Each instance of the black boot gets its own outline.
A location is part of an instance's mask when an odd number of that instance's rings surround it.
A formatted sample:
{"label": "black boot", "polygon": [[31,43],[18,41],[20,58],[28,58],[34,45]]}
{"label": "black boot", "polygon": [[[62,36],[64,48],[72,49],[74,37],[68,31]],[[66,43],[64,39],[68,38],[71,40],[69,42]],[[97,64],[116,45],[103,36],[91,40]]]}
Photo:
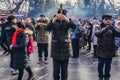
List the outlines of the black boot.
{"label": "black boot", "polygon": [[103,78],[99,78],[99,80],[103,80]]}
{"label": "black boot", "polygon": [[5,55],[7,51],[5,51],[4,50],[3,55]]}
{"label": "black boot", "polygon": [[26,69],[29,75],[29,76],[27,80],[34,80],[33,72],[32,71],[30,67],[27,67]]}
{"label": "black boot", "polygon": [[35,79],[33,75],[29,76],[27,80],[34,80]]}
{"label": "black boot", "polygon": [[105,78],[104,80],[109,80],[109,78]]}

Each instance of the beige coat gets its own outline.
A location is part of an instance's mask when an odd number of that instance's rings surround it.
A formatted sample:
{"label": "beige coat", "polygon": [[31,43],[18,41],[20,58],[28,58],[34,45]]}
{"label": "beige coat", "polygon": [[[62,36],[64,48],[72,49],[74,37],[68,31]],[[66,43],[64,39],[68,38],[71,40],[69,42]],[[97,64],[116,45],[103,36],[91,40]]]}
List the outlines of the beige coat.
{"label": "beige coat", "polygon": [[48,31],[44,28],[47,26],[41,26],[40,27],[39,22],[45,23],[47,25],[49,21],[50,20],[47,20],[43,21],[41,20],[37,23],[36,28],[36,39],[37,43],[48,43],[49,37],[49,31]]}

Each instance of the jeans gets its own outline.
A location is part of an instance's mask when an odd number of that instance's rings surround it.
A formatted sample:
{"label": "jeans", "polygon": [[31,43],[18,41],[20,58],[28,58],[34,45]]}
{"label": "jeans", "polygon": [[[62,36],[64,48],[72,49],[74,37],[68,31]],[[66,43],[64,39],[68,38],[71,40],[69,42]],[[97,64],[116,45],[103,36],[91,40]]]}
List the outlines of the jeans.
{"label": "jeans", "polygon": [[60,78],[60,71],[61,73],[61,80],[67,80],[68,72],[68,65],[69,59],[61,60],[53,59],[53,77],[54,79],[52,80],[59,80]]}
{"label": "jeans", "polygon": [[[98,74],[99,78],[110,78],[110,72],[111,68],[112,58],[108,58],[98,57],[98,70],[99,76]],[[105,68],[104,72],[103,73],[104,66]]]}
{"label": "jeans", "polygon": [[48,43],[39,43],[37,44],[38,48],[38,55],[40,60],[42,57],[42,53],[44,50],[44,57],[48,57]]}
{"label": "jeans", "polygon": [[94,45],[94,57],[97,57],[96,51],[97,49],[97,45]]}

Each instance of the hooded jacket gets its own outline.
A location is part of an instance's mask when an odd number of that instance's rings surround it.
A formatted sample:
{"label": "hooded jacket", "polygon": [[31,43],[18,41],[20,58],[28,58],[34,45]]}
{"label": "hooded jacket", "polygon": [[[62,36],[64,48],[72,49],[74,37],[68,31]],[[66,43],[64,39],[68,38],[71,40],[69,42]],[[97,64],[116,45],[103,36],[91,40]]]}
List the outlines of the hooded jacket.
{"label": "hooded jacket", "polygon": [[49,22],[49,20],[45,19],[47,20],[43,20],[39,19],[37,22],[36,26],[35,30],[36,28],[36,39],[37,43],[48,43],[49,41],[49,30],[48,32],[45,28],[46,26],[41,26],[40,27],[39,22],[42,23],[46,24],[47,25]]}
{"label": "hooded jacket", "polygon": [[12,50],[14,54],[12,68],[17,69],[21,69],[25,68],[29,66],[27,53],[27,49],[29,42],[29,35],[32,35],[32,31],[27,29],[25,30],[23,30],[25,31],[21,33],[17,36],[16,45],[13,45]]}

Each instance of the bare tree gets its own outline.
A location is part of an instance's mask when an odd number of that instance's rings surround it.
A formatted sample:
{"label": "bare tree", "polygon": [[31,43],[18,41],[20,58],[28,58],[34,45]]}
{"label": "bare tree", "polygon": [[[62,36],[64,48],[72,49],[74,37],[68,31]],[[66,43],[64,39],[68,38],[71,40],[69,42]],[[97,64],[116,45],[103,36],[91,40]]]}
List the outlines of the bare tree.
{"label": "bare tree", "polygon": [[47,10],[54,7],[55,5],[55,1],[53,0],[46,0],[46,10]]}
{"label": "bare tree", "polygon": [[111,6],[113,11],[115,12],[115,7],[114,6],[116,5],[112,4],[113,3],[109,0],[108,1]]}
{"label": "bare tree", "polygon": [[89,4],[90,6],[90,0],[84,0],[84,4],[86,8]]}
{"label": "bare tree", "polygon": [[40,13],[40,12],[43,13],[45,9],[45,0],[29,0],[30,5],[29,8],[29,16],[34,16]]}
{"label": "bare tree", "polygon": [[14,9],[10,10],[11,13],[16,12],[18,12],[20,8],[20,7],[24,1],[25,0],[23,0],[21,1],[17,3],[16,2],[16,7]]}

